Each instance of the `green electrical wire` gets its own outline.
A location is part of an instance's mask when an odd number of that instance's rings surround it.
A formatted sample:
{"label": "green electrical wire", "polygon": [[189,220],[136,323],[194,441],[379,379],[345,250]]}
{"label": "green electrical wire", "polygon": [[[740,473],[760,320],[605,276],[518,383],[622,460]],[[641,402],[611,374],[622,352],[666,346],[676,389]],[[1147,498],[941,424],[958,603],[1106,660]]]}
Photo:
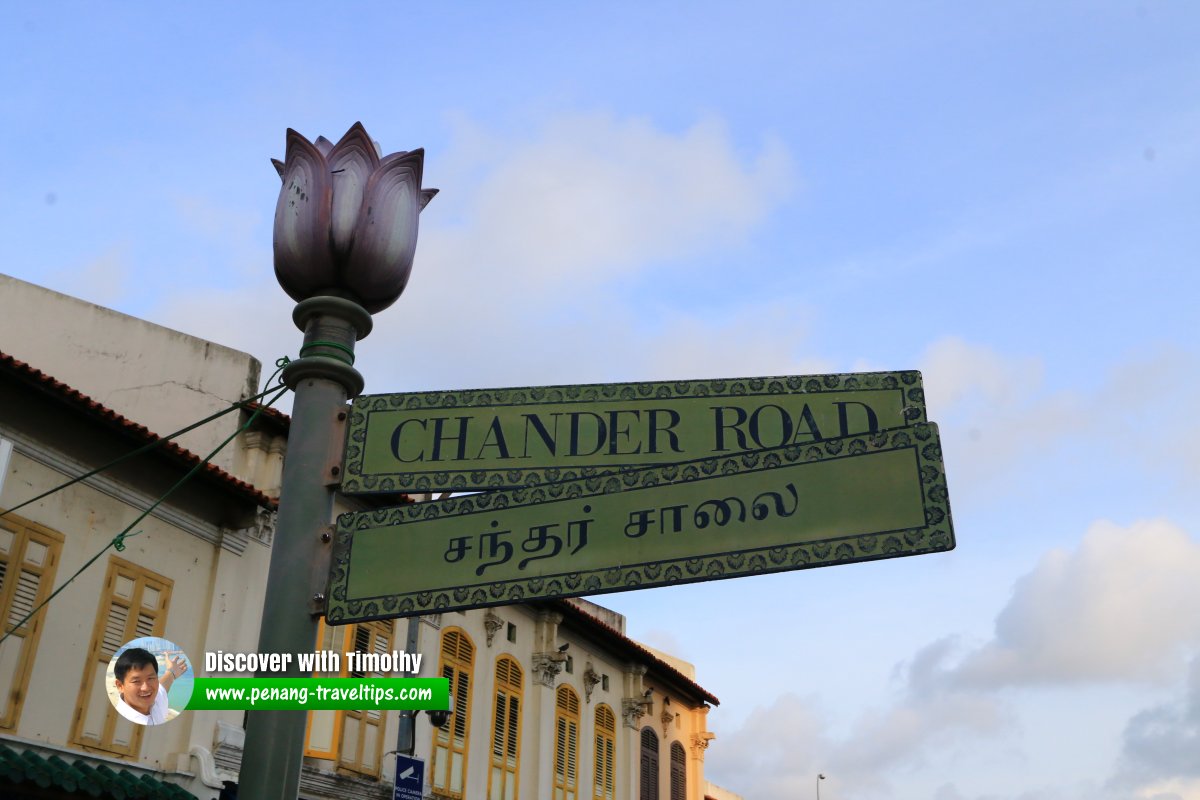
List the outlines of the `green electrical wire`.
{"label": "green electrical wire", "polygon": [[[223,449],[240,434],[249,428],[263,410],[271,406],[288,391],[288,387],[277,388],[277,393],[267,402],[258,406],[247,421],[223,441],[202,460],[193,466],[189,471],[89,560],[73,575],[0,637],[0,644],[36,615],[73,581],[112,547],[119,552],[125,550],[125,540],[141,532],[129,532],[169,497],[173,493],[203,468]],[[268,385],[288,362],[287,356],[275,362],[279,368],[268,380]],[[276,389],[274,388],[255,396],[260,397]],[[240,403],[221,413],[226,413],[234,408],[240,407]],[[184,430],[190,430],[194,425]]]}

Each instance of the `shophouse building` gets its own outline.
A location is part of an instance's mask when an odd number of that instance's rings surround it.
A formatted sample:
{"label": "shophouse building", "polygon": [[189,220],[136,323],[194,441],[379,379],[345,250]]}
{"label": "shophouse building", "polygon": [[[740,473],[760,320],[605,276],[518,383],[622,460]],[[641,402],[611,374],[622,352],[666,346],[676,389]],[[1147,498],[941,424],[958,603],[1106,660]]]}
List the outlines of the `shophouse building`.
{"label": "shophouse building", "polygon": [[[0,275],[0,510],[17,509],[0,517],[0,617],[6,637],[0,645],[0,796],[17,798],[110,797],[215,798],[237,780],[244,742],[244,712],[188,710],[162,726],[144,727],[125,721],[108,701],[106,672],[116,648],[137,636],[162,636],[183,648],[201,677],[205,652],[255,652],[289,418],[275,411],[243,407],[155,448],[158,437],[226,409],[260,391],[261,366],[249,355]],[[556,600],[398,620],[321,627],[315,650],[421,654],[420,677],[448,677],[456,711],[440,729],[424,714],[416,714],[413,750],[426,764],[423,796],[469,800],[700,800],[720,790],[706,783],[707,713],[719,700],[697,682],[692,666],[629,639],[623,616],[583,600]],[[313,800],[393,797],[393,759],[401,726],[400,713],[317,711],[309,714],[300,795]],[[340,496],[337,511],[363,510],[368,501]],[[153,509],[122,540],[113,539],[145,509]],[[95,469],[142,448],[146,451],[96,474]],[[192,477],[160,504],[155,501],[193,470]],[[384,497],[370,502],[386,505],[425,498]],[[28,620],[25,616],[61,588],[48,604]],[[341,674],[371,676],[344,664]],[[207,465],[201,460],[229,438]]]}

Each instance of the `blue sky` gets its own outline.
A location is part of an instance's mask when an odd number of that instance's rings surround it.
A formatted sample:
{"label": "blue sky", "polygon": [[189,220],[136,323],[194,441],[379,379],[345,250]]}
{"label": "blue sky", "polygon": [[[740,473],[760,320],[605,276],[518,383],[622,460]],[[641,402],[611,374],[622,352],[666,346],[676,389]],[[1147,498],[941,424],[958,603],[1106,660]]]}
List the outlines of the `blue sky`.
{"label": "blue sky", "polygon": [[1200,9],[1187,2],[1093,3],[467,3],[422,7],[369,3],[264,6],[58,3],[11,7],[0,33],[3,109],[0,203],[7,273],[253,353],[267,364],[300,345],[271,270],[271,228],[286,127],[335,139],[359,119],[387,151],[426,148],[425,183],[442,191],[426,210],[411,284],[358,349],[369,392],[920,368],[942,434],[959,546],[952,554],[608,596],[602,601],[629,615],[631,634],[696,662],[700,682],[724,701],[710,716],[709,778],[753,800],[808,796],[823,771],[822,797],[957,800],[1200,799],[1200,429],[1193,411],[1200,365],[1195,306],[1200,290]]}

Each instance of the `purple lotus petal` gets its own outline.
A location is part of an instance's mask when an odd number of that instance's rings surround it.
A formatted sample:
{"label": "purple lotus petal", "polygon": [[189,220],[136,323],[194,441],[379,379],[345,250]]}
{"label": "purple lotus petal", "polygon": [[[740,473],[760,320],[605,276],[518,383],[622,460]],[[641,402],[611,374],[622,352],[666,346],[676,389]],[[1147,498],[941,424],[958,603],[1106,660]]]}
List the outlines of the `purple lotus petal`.
{"label": "purple lotus petal", "polygon": [[374,145],[361,123],[355,123],[327,155],[332,183],[331,230],[331,240],[335,262],[340,265],[345,263],[353,245],[353,238],[357,219],[363,207],[368,180],[380,163]]}
{"label": "purple lotus petal", "polygon": [[374,314],[390,305],[402,292],[410,273],[416,244],[423,164],[423,149],[388,155],[368,180],[365,206],[357,221],[352,252],[342,274],[346,284],[357,296],[368,311]]}
{"label": "purple lotus petal", "polygon": [[326,293],[355,299],[371,314],[390,306],[403,292],[412,266],[419,213],[438,191],[434,189],[422,189],[423,151],[399,152],[381,158],[382,150],[358,122],[335,144],[321,136],[313,143],[289,128],[285,161],[273,161],[283,183],[276,210],[274,233],[275,270],[281,285],[297,301]]}
{"label": "purple lotus petal", "polygon": [[285,158],[281,176],[283,184],[277,205],[274,223],[274,260],[276,275],[282,287],[294,299],[301,300],[335,285],[337,277],[328,243],[330,210],[332,189],[325,158],[317,148],[296,131],[288,128]]}

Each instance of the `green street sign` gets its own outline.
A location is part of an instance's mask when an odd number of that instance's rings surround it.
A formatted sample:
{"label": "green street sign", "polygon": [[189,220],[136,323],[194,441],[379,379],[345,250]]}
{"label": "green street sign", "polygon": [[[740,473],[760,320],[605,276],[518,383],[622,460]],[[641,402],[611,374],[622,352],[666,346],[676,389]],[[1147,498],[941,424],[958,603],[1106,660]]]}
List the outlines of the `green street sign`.
{"label": "green street sign", "polygon": [[805,445],[926,422],[922,381],[919,371],[903,371],[649,383],[577,385],[363,396],[353,400],[341,491],[348,494],[488,490],[560,482],[600,474],[789,445]]}
{"label": "green street sign", "polygon": [[697,460],[506,491],[486,492],[338,517],[326,616],[335,624],[569,596],[588,595],[949,550],[955,546],[939,438],[935,424],[923,423],[867,434]]}

